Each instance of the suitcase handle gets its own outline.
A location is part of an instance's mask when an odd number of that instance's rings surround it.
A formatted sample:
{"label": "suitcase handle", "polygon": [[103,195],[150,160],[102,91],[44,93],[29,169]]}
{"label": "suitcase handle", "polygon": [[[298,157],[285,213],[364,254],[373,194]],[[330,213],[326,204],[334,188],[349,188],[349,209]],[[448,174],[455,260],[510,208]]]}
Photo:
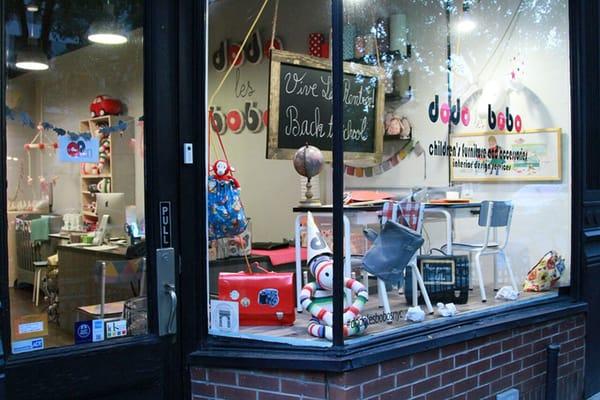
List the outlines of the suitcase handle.
{"label": "suitcase handle", "polygon": [[[262,271],[268,273],[273,272],[268,270],[261,266],[259,262],[253,262],[251,266],[248,256],[246,255],[244,251],[244,256],[247,268],[247,273],[250,274],[254,274],[252,267],[253,266]],[[244,238],[240,235],[239,235],[234,238],[235,242],[239,245],[242,250],[246,247],[246,244]]]}
{"label": "suitcase handle", "polygon": [[254,274],[252,267],[254,267],[266,273],[272,273],[272,272],[261,266],[259,262],[253,262],[251,265],[246,255],[247,271],[247,273],[252,275],[253,274]]}

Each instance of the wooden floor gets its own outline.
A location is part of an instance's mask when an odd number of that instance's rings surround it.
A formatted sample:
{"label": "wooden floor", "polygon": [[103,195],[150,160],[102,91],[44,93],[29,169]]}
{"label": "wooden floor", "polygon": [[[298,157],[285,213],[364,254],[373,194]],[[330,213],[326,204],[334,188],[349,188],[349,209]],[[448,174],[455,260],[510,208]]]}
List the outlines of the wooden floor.
{"label": "wooden floor", "polygon": [[[280,327],[266,327],[262,326],[252,327],[240,327],[240,334],[227,334],[227,336],[250,338],[301,345],[324,346],[330,346],[329,341],[312,337],[307,333],[307,323],[311,316],[305,312],[297,313],[296,320],[294,326]],[[369,336],[379,334],[403,327],[409,330],[411,326],[426,323],[438,323],[445,318],[435,314],[426,316],[426,322],[417,323],[405,321],[404,316],[409,306],[406,302],[404,295],[399,295],[397,291],[390,291],[388,295],[391,310],[397,319],[390,323],[382,322],[370,324],[364,335],[347,340],[350,341],[359,341],[364,340]],[[518,300],[509,302],[502,300],[495,300],[492,288],[487,288],[488,299],[486,303],[481,302],[481,297],[478,289],[469,291],[469,303],[456,306],[460,315],[482,311],[491,307],[504,308],[514,306],[516,302],[521,303],[556,296],[557,292],[534,293],[522,292]],[[365,306],[362,314],[367,316],[372,315],[383,314],[383,308],[380,309],[376,291],[371,291],[370,300]],[[420,306],[426,312],[425,305]],[[401,318],[397,318],[400,313]]]}
{"label": "wooden floor", "polygon": [[[9,289],[11,320],[14,321],[15,317],[46,312],[46,305],[41,298],[37,308],[32,301],[32,294],[33,292],[31,287],[21,288],[10,287]],[[48,326],[49,334],[44,339],[45,348],[68,346],[74,344],[73,336],[65,331],[60,329],[56,323],[49,322]]]}

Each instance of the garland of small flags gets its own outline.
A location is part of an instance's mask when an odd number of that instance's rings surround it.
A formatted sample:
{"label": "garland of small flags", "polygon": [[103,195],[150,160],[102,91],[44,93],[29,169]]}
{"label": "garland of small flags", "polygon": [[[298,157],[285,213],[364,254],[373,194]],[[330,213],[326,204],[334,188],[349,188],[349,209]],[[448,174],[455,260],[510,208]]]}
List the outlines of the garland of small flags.
{"label": "garland of small flags", "polygon": [[[48,122],[41,122],[39,125],[35,124],[29,114],[23,111],[16,111],[5,105],[6,115],[7,118],[14,121],[18,120],[23,126],[39,130],[40,127],[44,130],[50,130],[54,132],[59,136],[68,135],[74,142],[80,138],[86,140],[90,140],[92,136],[90,132],[77,132],[71,131],[55,126]],[[125,131],[128,127],[128,123],[120,119],[116,125],[108,127],[109,126],[102,127],[98,130],[101,134],[108,135]],[[143,116],[138,119],[143,122]]]}
{"label": "garland of small flags", "polygon": [[346,164],[345,163],[344,170],[346,175],[354,176],[359,178],[366,177],[371,177],[380,175],[397,165],[409,155],[415,147],[415,144],[411,139],[396,153],[381,163],[377,165],[369,167],[356,167]]}

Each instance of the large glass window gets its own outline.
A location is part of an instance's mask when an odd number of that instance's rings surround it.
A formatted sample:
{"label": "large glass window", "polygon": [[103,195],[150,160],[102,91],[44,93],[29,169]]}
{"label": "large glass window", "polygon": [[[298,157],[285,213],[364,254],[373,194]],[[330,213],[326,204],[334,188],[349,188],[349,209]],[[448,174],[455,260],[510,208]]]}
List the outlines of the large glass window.
{"label": "large glass window", "polygon": [[[313,278],[306,266],[307,219],[305,206],[331,202],[330,188],[322,185],[321,170],[325,164],[316,148],[306,147],[307,135],[317,138],[324,147],[331,147],[331,78],[329,61],[330,43],[331,5],[329,1],[302,1],[227,0],[208,3],[207,98],[211,123],[206,136],[209,150],[207,161],[209,168],[207,208],[210,238],[208,268],[211,333],[264,339],[289,343],[328,346],[330,342],[308,335],[309,315],[299,303],[303,285]],[[322,223],[323,241],[319,250],[329,255],[333,250],[331,215],[319,214],[313,217]],[[331,294],[323,289],[319,309],[331,308]]]}
{"label": "large glass window", "polygon": [[143,71],[143,2],[134,0],[70,1],[15,1],[4,2],[7,64],[6,123],[8,190],[9,284],[12,352],[17,353],[82,343],[94,342],[147,333],[145,287],[144,234]]}
{"label": "large glass window", "polygon": [[[570,88],[567,1],[539,3],[508,1],[379,2],[347,0],[345,4],[344,57],[350,70],[358,72],[354,82],[364,82],[366,76],[359,72],[365,65],[376,70],[386,101],[372,105],[370,113],[379,125],[362,130],[358,136],[365,145],[373,137],[383,143],[383,151],[375,152],[376,160],[346,158],[344,181],[348,201],[345,213],[351,224],[351,236],[345,240],[352,248],[353,271],[362,278],[371,295],[364,313],[370,323],[368,335],[436,320],[556,296],[558,286],[569,286],[571,193],[570,174]],[[345,109],[344,120],[356,127],[356,98]],[[362,228],[372,229],[372,238],[365,239]]]}
{"label": "large glass window", "polygon": [[[331,3],[320,1],[208,1],[207,100],[209,111],[207,205],[210,259],[208,265],[211,334],[328,347],[331,337],[331,263],[334,249],[344,253],[344,335],[350,341],[438,320],[510,308],[554,297],[558,287],[570,285],[570,87],[567,1],[555,0],[543,4],[511,0],[404,1],[345,0],[340,46],[343,58],[343,129],[333,131],[332,116],[333,83],[331,77]],[[344,137],[344,241],[334,246],[331,219],[333,213],[331,151],[334,134]]]}

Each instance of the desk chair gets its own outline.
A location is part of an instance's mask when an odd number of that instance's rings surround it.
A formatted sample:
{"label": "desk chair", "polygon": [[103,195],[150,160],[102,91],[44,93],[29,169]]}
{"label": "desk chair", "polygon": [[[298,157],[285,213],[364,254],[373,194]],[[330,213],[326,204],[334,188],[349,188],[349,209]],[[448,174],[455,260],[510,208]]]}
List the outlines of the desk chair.
{"label": "desk chair", "polygon": [[[385,224],[389,220],[397,222],[411,229],[421,235],[423,224],[425,204],[423,203],[407,201],[399,202],[386,202],[383,207],[381,224]],[[433,308],[423,281],[422,276],[417,266],[417,255],[415,253],[406,267],[412,268],[412,299],[413,307],[418,306],[418,290],[421,290],[429,314],[433,314]],[[385,314],[391,312],[388,295],[384,280],[377,278],[377,285],[379,302],[383,306]],[[364,270],[363,279],[368,289],[368,279],[369,273]]]}
{"label": "desk chair", "polygon": [[42,275],[46,275],[48,267],[48,261],[34,261],[33,264],[34,268],[33,291],[33,296],[32,301],[36,307],[39,305],[40,292],[42,289]]}
{"label": "desk chair", "polygon": [[[100,272],[100,304],[81,306],[77,308],[78,313],[84,314],[94,319],[103,319],[106,317],[120,317],[123,312],[124,303],[128,298],[140,296],[145,294],[146,268],[145,258],[140,259],[128,260],[97,261],[96,265]],[[132,284],[139,281],[139,294],[134,289],[131,296],[121,301],[106,303],[106,284]]]}
{"label": "desk chair", "polygon": [[[474,261],[475,268],[477,272],[481,294],[482,302],[487,301],[481,268],[480,257],[486,255],[492,255],[495,257],[499,254],[503,256],[510,278],[513,288],[518,291],[516,283],[509,259],[505,252],[505,248],[508,242],[513,209],[514,209],[512,202],[496,201],[483,201],[481,205],[478,225],[485,228],[485,234],[483,243],[470,244],[466,243],[452,243],[453,251],[466,251]],[[504,228],[504,240],[500,243],[491,241],[490,239],[494,228]],[[496,274],[497,262],[494,265],[494,289],[496,286]]]}

